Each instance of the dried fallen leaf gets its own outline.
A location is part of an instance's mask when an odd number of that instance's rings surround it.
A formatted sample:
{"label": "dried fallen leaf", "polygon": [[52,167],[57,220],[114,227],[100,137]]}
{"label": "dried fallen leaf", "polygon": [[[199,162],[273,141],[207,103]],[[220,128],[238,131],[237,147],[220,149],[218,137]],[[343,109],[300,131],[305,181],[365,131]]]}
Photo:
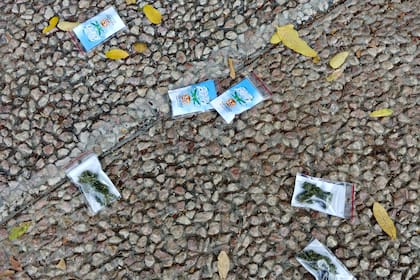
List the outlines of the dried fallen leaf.
{"label": "dried fallen leaf", "polygon": [[64,259],[59,259],[61,260],[57,263],[56,268],[63,270],[66,270],[66,264]]}
{"label": "dried fallen leaf", "polygon": [[270,43],[273,44],[279,44],[281,41],[281,39],[278,33],[276,32],[278,31],[275,31],[270,40]]}
{"label": "dried fallen leaf", "polygon": [[330,66],[334,69],[336,69],[340,67],[345,61],[347,58],[349,54],[349,52],[345,51],[337,54],[333,57],[331,59],[329,62]]}
{"label": "dried fallen leaf", "polygon": [[147,4],[143,7],[143,11],[146,16],[151,23],[156,24],[160,24],[162,20],[162,16],[159,11],[149,4]]}
{"label": "dried fallen leaf", "polygon": [[234,79],[236,78],[236,74],[233,62],[233,59],[232,58],[228,58],[228,63],[230,72],[230,76],[233,80]]}
{"label": "dried fallen leaf", "polygon": [[136,52],[141,53],[142,53],[147,50],[147,44],[143,42],[137,42],[133,44],[133,48]]}
{"label": "dried fallen leaf", "polygon": [[59,21],[59,17],[57,16],[52,17],[49,21],[49,25],[45,27],[42,31],[43,34],[44,32],[44,34],[49,32],[50,31],[54,28],[55,28]]}
{"label": "dried fallen leaf", "polygon": [[129,55],[129,53],[123,50],[119,49],[114,49],[107,51],[105,54],[106,57],[110,59],[116,60],[120,59],[124,59],[128,57]]}
{"label": "dried fallen leaf", "polygon": [[362,53],[362,51],[361,50],[357,50],[356,53],[356,57],[359,58],[361,57]]}
{"label": "dried fallen leaf", "polygon": [[72,22],[64,21],[60,21],[57,25],[58,28],[63,31],[70,31],[74,29],[74,28],[80,24],[79,22]]}
{"label": "dried fallen leaf", "polygon": [[230,261],[228,256],[225,251],[221,251],[218,256],[218,269],[219,275],[221,280],[225,280],[227,277],[230,267]]}
{"label": "dried fallen leaf", "polygon": [[384,117],[391,116],[393,114],[393,110],[392,109],[388,109],[387,108],[378,110],[375,111],[370,113],[369,116],[372,117]]}
{"label": "dried fallen leaf", "polygon": [[15,271],[23,271],[21,264],[21,263],[12,256],[10,256],[9,259],[10,264]]}
{"label": "dried fallen leaf", "polygon": [[136,4],[136,0],[126,0],[126,3],[127,5]]}
{"label": "dried fallen leaf", "polygon": [[10,270],[6,270],[4,271],[0,271],[0,277],[5,277],[12,276],[16,273],[14,271]]}
{"label": "dried fallen leaf", "polygon": [[31,224],[31,222],[24,222],[17,226],[12,228],[9,233],[9,240],[14,240],[20,237],[21,236],[27,231]]}
{"label": "dried fallen leaf", "polygon": [[375,202],[373,206],[373,213],[375,218],[379,225],[383,230],[386,233],[394,240],[396,239],[397,234],[395,226],[393,222],[389,216],[387,212],[383,206],[377,202]]}
{"label": "dried fallen leaf", "polygon": [[314,58],[318,56],[317,52],[310,47],[309,46],[305,41],[300,38],[298,33],[294,28],[292,24],[288,24],[283,26],[277,27],[277,33],[282,43],[287,47],[295,51],[296,52],[308,57],[312,57]]}
{"label": "dried fallen leaf", "polygon": [[326,80],[329,82],[333,81],[339,78],[343,73],[343,69],[338,69],[334,71],[328,76],[327,76]]}

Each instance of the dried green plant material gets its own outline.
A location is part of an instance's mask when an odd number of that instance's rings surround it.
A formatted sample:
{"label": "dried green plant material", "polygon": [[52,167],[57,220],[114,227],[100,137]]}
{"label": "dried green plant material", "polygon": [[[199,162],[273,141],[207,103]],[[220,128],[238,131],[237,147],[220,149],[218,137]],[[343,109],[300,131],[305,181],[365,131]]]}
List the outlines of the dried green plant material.
{"label": "dried green plant material", "polygon": [[126,3],[127,5],[136,4],[136,0],[126,0]]}
{"label": "dried green plant material", "polygon": [[227,277],[230,267],[230,261],[228,256],[226,252],[225,251],[221,251],[218,256],[218,265],[217,263],[219,275],[221,280],[225,280]]}
{"label": "dried green plant material", "polygon": [[232,58],[228,58],[228,64],[230,72],[230,76],[233,80],[234,79],[236,78],[236,74],[234,66],[233,60]]}
{"label": "dried green plant material", "polygon": [[42,31],[43,34],[47,33],[57,26],[57,25],[59,21],[59,17],[57,16],[52,17],[49,21],[49,25],[45,27]]}
{"label": "dried green plant material", "polygon": [[19,271],[17,272],[23,271],[21,264],[21,263],[12,256],[10,256],[9,259],[10,264],[15,271]]}
{"label": "dried green plant material", "polygon": [[59,259],[61,260],[57,263],[56,268],[63,270],[66,270],[66,264],[64,259]]}
{"label": "dried green plant material", "polygon": [[393,110],[391,109],[386,108],[384,109],[377,110],[375,111],[370,113],[369,116],[372,117],[384,117],[391,116],[393,114]]}
{"label": "dried green plant material", "polygon": [[107,51],[105,54],[107,58],[115,60],[122,59],[124,59],[128,57],[129,55],[129,53],[123,50],[119,49],[114,49]]}
{"label": "dried green plant material", "polygon": [[337,54],[333,57],[330,59],[329,64],[333,69],[337,69],[338,68],[342,66],[340,65],[343,65],[349,54],[349,52],[345,51]]}
{"label": "dried green plant material", "polygon": [[162,16],[159,11],[149,4],[147,4],[143,7],[143,11],[146,16],[151,23],[156,24],[160,24],[162,20]]}
{"label": "dried green plant material", "polygon": [[31,224],[31,222],[24,222],[17,226],[12,228],[9,233],[9,236],[8,236],[11,241],[16,239],[23,235],[25,233],[26,233],[29,228]]}
{"label": "dried green plant material", "polygon": [[278,38],[277,37],[272,40],[275,42],[279,38],[284,45],[289,48],[295,51],[296,52],[308,57],[314,57],[312,58],[318,57],[318,56],[317,52],[310,47],[304,40],[300,38],[298,33],[294,28],[292,24],[277,27],[277,32]]}
{"label": "dried green plant material", "polygon": [[65,31],[67,32],[72,30],[81,23],[77,22],[72,22],[64,21],[60,21],[57,25],[57,26],[60,30]]}
{"label": "dried green plant material", "polygon": [[339,78],[343,73],[343,69],[338,69],[334,71],[331,74],[327,76],[326,80],[329,82],[333,81]]}
{"label": "dried green plant material", "polygon": [[141,53],[142,53],[147,50],[147,44],[143,42],[137,42],[133,44],[133,48],[136,52]]}
{"label": "dried green plant material", "polygon": [[384,232],[388,234],[391,238],[391,239],[395,240],[397,235],[396,228],[393,222],[385,209],[380,203],[376,202],[375,202],[373,206],[373,214],[380,227],[381,227]]}

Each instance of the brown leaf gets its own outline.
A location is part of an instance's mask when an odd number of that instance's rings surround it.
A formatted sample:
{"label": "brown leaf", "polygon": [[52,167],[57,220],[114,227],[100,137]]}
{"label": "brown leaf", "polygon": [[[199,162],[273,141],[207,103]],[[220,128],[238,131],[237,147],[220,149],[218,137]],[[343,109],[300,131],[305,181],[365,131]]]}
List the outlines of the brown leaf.
{"label": "brown leaf", "polygon": [[12,256],[10,256],[9,259],[10,264],[15,271],[21,271],[23,270],[20,262],[17,260]]}
{"label": "brown leaf", "polygon": [[5,271],[0,271],[0,277],[5,277],[12,276],[16,273],[14,271],[10,270],[3,270]]}
{"label": "brown leaf", "polygon": [[356,53],[356,57],[359,58],[361,57],[362,53],[362,51],[361,50],[357,50]]}
{"label": "brown leaf", "polygon": [[232,58],[228,58],[228,63],[230,71],[230,76],[233,80],[234,79],[236,78],[236,74],[233,62],[233,59]]}
{"label": "brown leaf", "polygon": [[63,270],[66,270],[66,264],[64,259],[59,259],[61,260],[57,263],[56,268]]}
{"label": "brown leaf", "polygon": [[386,233],[394,240],[396,239],[397,233],[395,226],[384,207],[379,203],[375,202],[373,206],[373,213],[375,218],[379,225],[383,230]]}
{"label": "brown leaf", "polygon": [[228,256],[225,251],[221,251],[218,256],[218,269],[219,275],[221,280],[226,280],[230,267],[230,261]]}

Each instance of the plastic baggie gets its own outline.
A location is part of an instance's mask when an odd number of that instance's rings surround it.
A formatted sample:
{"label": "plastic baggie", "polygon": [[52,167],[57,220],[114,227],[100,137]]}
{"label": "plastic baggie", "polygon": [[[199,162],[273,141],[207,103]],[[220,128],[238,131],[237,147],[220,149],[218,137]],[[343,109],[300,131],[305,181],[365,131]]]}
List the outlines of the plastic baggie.
{"label": "plastic baggie", "polygon": [[215,83],[212,79],[192,85],[168,91],[169,97],[171,101],[172,116],[175,118],[177,117],[189,115],[199,112],[205,112],[213,109],[210,103],[213,99],[217,97],[217,93]]}
{"label": "plastic baggie", "polygon": [[347,269],[335,256],[330,250],[317,240],[313,239],[303,250],[303,251],[297,254],[296,258],[300,264],[314,276],[316,280],[354,280],[356,279]]}
{"label": "plastic baggie", "polygon": [[295,207],[306,207],[317,211],[344,218],[350,218],[353,216],[354,206],[354,188],[353,184],[344,182],[334,182],[325,180],[320,178],[312,177],[298,173],[296,176],[295,185],[291,205]]}
{"label": "plastic baggie", "polygon": [[78,25],[69,33],[73,41],[79,49],[83,52],[88,52],[109,39],[115,34],[120,31],[127,28],[127,27],[120,17],[115,7],[112,6],[107,8],[103,11],[97,15]]}
{"label": "plastic baggie", "polygon": [[66,175],[80,190],[84,196],[85,200],[93,214],[95,214],[106,206],[119,199],[121,196],[117,189],[106,174],[101,168],[101,164],[97,156],[93,153],[86,153],[79,157],[68,166],[66,170]]}
{"label": "plastic baggie", "polygon": [[226,91],[221,95],[212,101],[211,104],[218,113],[222,116],[224,120],[228,123],[232,122],[235,116],[251,108],[266,99],[271,97],[271,92],[268,88],[258,77],[258,76],[252,73],[241,81]]}

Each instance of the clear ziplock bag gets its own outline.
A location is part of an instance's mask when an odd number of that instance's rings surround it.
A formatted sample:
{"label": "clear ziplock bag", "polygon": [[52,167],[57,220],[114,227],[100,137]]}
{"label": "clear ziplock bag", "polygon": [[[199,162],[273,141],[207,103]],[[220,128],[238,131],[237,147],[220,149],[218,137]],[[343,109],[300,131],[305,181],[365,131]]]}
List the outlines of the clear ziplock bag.
{"label": "clear ziplock bag", "polygon": [[354,280],[356,279],[347,269],[335,256],[330,250],[317,240],[313,239],[303,250],[303,251],[297,254],[296,258],[300,264],[314,276],[316,280]]}
{"label": "clear ziplock bag", "polygon": [[224,120],[228,123],[232,122],[235,116],[251,108],[266,99],[271,97],[271,92],[268,88],[258,77],[258,76],[252,73],[241,81],[226,91],[221,95],[212,101],[211,100],[211,104],[218,113],[222,116]]}
{"label": "clear ziplock bag", "polygon": [[298,173],[296,177],[293,195],[291,205],[295,207],[306,207],[317,211],[344,218],[350,218],[353,216],[354,206],[354,188],[353,184],[344,182],[334,182],[326,180],[320,178],[312,177]]}
{"label": "clear ziplock bag", "polygon": [[104,42],[110,39],[113,35],[122,30],[127,28],[127,27],[120,17],[115,7],[112,6],[107,8],[103,11],[97,15],[78,25],[69,33],[72,40],[81,52],[88,52]]}
{"label": "clear ziplock bag", "polygon": [[106,206],[119,199],[121,196],[117,189],[106,174],[101,168],[101,164],[97,156],[93,153],[88,153],[82,155],[69,164],[65,172],[67,177],[77,186],[78,186],[84,197],[92,213],[95,214]]}
{"label": "clear ziplock bag", "polygon": [[215,83],[213,80],[208,80],[203,82],[202,82],[185,87],[173,90],[169,90],[168,92],[171,103],[172,114],[173,118],[184,116],[191,115],[198,112],[204,112],[209,111],[213,109],[210,103],[213,99],[217,97],[217,93]]}

